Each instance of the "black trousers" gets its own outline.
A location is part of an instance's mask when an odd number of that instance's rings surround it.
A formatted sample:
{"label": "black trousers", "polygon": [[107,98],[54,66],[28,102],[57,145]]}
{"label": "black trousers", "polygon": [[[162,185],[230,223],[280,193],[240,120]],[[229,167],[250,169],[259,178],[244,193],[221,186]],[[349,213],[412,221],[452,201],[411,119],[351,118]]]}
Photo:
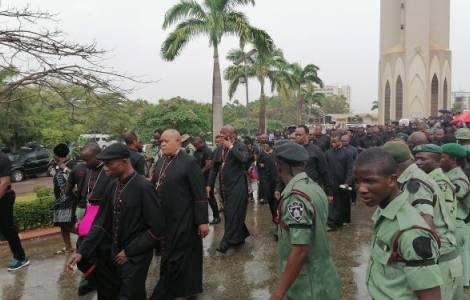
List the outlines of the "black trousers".
{"label": "black trousers", "polygon": [[17,228],[14,222],[13,211],[14,204],[16,196],[14,191],[8,191],[0,200],[0,230],[8,242],[9,246],[14,258],[18,260],[25,260],[25,254],[19,237]]}
{"label": "black trousers", "polygon": [[350,192],[346,190],[338,189],[333,189],[333,196],[334,200],[333,204],[329,204],[328,225],[332,227],[343,226],[344,223],[351,223],[351,207]]}
{"label": "black trousers", "polygon": [[213,213],[213,217],[215,218],[219,218],[220,217],[219,212],[219,210],[216,198],[215,197],[214,190],[212,187],[211,190],[209,194],[209,204]]}

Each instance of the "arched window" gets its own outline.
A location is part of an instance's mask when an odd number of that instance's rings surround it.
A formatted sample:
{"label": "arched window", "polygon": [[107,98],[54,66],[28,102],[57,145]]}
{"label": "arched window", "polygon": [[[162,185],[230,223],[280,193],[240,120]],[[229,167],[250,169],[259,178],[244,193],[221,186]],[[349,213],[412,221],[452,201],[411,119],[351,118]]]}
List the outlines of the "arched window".
{"label": "arched window", "polygon": [[431,85],[431,116],[437,116],[438,114],[438,99],[439,85],[439,81],[436,74],[434,74]]}
{"label": "arched window", "polygon": [[396,90],[395,92],[396,96],[395,100],[396,106],[396,120],[398,120],[402,118],[403,116],[403,85],[402,81],[401,76],[398,76],[396,83]]}
{"label": "arched window", "polygon": [[390,122],[390,107],[391,93],[390,84],[388,80],[386,83],[385,89],[384,106],[384,120],[385,124],[389,124]]}
{"label": "arched window", "polygon": [[443,88],[443,109],[448,109],[448,87],[447,80],[445,77]]}

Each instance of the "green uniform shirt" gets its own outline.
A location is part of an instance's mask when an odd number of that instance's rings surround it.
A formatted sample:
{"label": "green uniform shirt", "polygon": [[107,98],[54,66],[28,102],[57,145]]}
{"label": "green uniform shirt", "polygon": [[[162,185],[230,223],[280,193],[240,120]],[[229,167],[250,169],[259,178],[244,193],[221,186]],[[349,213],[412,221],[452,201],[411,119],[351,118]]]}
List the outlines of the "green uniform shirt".
{"label": "green uniform shirt", "polygon": [[446,173],[446,174],[451,181],[454,186],[456,196],[457,200],[457,226],[461,226],[465,225],[464,221],[468,216],[470,212],[470,185],[467,177],[461,168],[462,167],[458,167],[453,169]]}
{"label": "green uniform shirt", "polygon": [[[280,271],[284,273],[292,245],[309,245],[309,253],[302,267],[299,275],[288,291],[284,299],[294,299],[298,300],[305,299],[331,300],[341,299],[340,281],[330,255],[326,224],[327,224],[328,204],[327,197],[319,185],[312,180],[304,173],[300,173],[289,182],[283,191],[279,206],[280,225],[278,231],[278,249],[280,260]],[[299,192],[306,194],[308,198],[299,194]]]}
{"label": "green uniform shirt", "polygon": [[[436,196],[437,198],[437,194],[438,189],[436,185],[425,172],[418,168],[416,164],[412,164],[399,176],[398,181],[402,190],[408,195],[408,200],[410,204],[414,207],[422,214],[426,214],[434,217],[434,210],[433,203]],[[430,190],[433,185],[435,186],[435,190]]]}
{"label": "green uniform shirt", "polygon": [[[429,229],[429,227],[417,210],[413,209],[409,203],[407,193],[401,193],[383,209],[377,209],[372,218],[375,229],[371,247],[371,256],[367,274],[367,284],[370,296],[376,300],[387,299],[416,299],[415,292],[440,286],[443,282],[440,269],[436,263],[438,256],[438,244],[433,235],[426,230],[412,228],[418,226]],[[405,229],[398,241],[398,252],[405,262],[395,262],[391,260],[394,239],[397,234]]]}
{"label": "green uniform shirt", "polygon": [[450,253],[457,249],[456,230],[456,200],[451,181],[439,167],[428,174],[434,180],[437,185],[436,187],[438,196],[437,197],[437,202],[434,207],[434,216],[433,220],[436,230],[441,242],[440,254],[442,255]]}

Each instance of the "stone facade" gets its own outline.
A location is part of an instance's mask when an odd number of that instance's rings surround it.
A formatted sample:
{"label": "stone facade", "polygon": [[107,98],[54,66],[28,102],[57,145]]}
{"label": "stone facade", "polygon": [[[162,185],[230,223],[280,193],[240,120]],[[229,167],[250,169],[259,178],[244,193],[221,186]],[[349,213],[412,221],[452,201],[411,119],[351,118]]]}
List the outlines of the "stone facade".
{"label": "stone facade", "polygon": [[379,77],[379,120],[382,124],[403,118],[412,119],[438,115],[438,109],[451,109],[451,52],[449,48],[450,16],[450,0],[381,0],[381,27]]}

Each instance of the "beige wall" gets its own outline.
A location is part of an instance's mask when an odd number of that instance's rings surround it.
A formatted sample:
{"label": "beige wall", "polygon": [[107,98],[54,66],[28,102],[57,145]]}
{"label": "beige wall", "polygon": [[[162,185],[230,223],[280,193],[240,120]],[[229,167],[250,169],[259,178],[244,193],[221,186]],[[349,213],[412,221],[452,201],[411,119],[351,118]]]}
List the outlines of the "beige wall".
{"label": "beige wall", "polygon": [[447,90],[448,108],[450,108],[451,100],[451,53],[449,49],[450,0],[381,0],[381,37],[379,71],[379,122],[384,123],[385,86],[388,80],[391,88],[390,117],[392,121],[396,119],[396,82],[398,77],[402,77],[404,102],[403,107],[403,118],[417,118],[428,117],[431,112],[431,82],[435,73],[439,82],[438,109],[443,108],[444,93],[443,95],[444,82],[447,78]]}

